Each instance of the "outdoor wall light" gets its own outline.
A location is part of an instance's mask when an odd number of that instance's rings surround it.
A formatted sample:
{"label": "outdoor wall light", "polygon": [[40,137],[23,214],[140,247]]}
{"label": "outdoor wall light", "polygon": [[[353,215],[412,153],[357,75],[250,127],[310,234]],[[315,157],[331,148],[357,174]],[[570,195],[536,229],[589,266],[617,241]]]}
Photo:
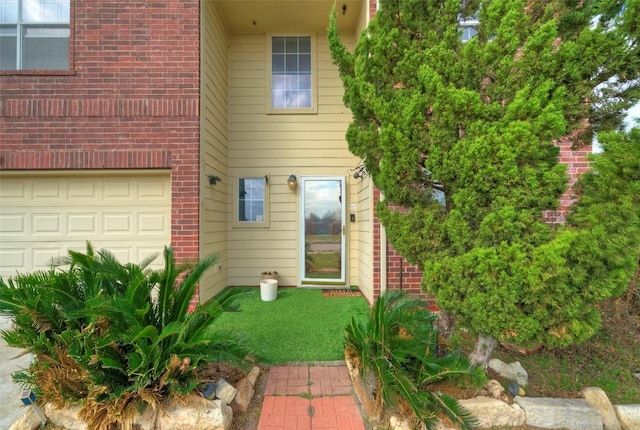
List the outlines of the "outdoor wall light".
{"label": "outdoor wall light", "polygon": [[287,184],[290,190],[295,190],[297,186],[297,179],[295,175],[291,174],[287,180]]}
{"label": "outdoor wall light", "polygon": [[210,185],[215,185],[218,183],[216,182],[221,182],[222,180],[219,176],[215,175],[208,175]]}
{"label": "outdoor wall light", "polygon": [[361,179],[365,178],[368,174],[364,165],[363,164],[360,164],[354,168],[349,170],[354,171],[353,176],[354,179]]}

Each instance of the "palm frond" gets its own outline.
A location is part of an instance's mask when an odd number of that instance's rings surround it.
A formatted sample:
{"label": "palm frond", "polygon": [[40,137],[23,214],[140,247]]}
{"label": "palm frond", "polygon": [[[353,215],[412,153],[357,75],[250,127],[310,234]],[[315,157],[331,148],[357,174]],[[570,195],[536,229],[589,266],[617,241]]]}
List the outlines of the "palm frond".
{"label": "palm frond", "polygon": [[[14,328],[1,333],[10,345],[28,348],[35,356],[33,365],[18,376],[22,382],[42,391],[42,398],[62,402],[84,401],[83,413],[94,428],[108,428],[113,425],[128,425],[131,412],[145,403],[155,406],[164,398],[181,397],[198,386],[198,380],[195,370],[208,362],[219,361],[242,364],[249,351],[247,343],[233,332],[216,332],[215,319],[223,312],[237,309],[234,298],[243,293],[240,289],[222,295],[211,303],[188,312],[198,281],[204,272],[218,259],[218,254],[194,264],[177,264],[172,248],[164,249],[165,269],[158,271],[148,269],[151,258],[140,264],[121,264],[109,250],[96,251],[88,242],[86,252],[70,251],[68,256],[54,260],[56,269],[0,280],[0,311],[12,317],[15,322]],[[65,381],[56,387],[57,380]],[[151,294],[156,287],[158,295]]]}
{"label": "palm frond", "polygon": [[376,398],[383,408],[395,408],[401,403],[410,407],[417,419],[429,429],[435,428],[439,412],[451,417],[464,425],[468,425],[471,421],[454,399],[446,398],[440,401],[439,394],[429,391],[429,384],[461,375],[467,376],[473,373],[466,358],[456,354],[441,356],[437,355],[437,330],[434,325],[436,317],[428,311],[422,301],[410,298],[398,291],[390,291],[379,297],[371,309],[368,320],[364,323],[357,323],[354,318],[345,329],[345,346],[347,353],[351,355],[362,374],[369,373],[376,378]]}

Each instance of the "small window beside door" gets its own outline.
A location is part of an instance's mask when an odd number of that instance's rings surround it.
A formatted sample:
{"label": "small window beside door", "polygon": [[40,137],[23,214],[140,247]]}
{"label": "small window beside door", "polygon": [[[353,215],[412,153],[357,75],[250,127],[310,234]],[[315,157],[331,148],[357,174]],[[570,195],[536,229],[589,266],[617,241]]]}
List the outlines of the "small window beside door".
{"label": "small window beside door", "polygon": [[268,212],[268,189],[265,177],[238,177],[235,189],[236,196],[233,226],[237,227],[267,227],[269,221]]}

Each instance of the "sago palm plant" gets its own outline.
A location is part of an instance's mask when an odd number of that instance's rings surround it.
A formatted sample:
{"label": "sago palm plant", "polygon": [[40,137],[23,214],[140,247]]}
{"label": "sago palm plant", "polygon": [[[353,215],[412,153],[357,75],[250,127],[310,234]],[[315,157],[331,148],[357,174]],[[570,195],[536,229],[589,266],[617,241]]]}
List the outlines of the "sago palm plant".
{"label": "sago palm plant", "polygon": [[407,407],[413,412],[417,421],[424,424],[427,429],[434,429],[440,416],[444,415],[461,428],[470,429],[475,423],[474,418],[451,396],[431,390],[432,385],[447,379],[476,375],[466,357],[454,353],[438,354],[438,332],[434,325],[436,316],[426,309],[424,302],[410,298],[398,291],[390,291],[378,298],[371,310],[368,318],[363,324],[352,320],[345,330],[345,346],[346,354],[365,380],[373,385],[369,400],[369,409],[375,419],[381,419],[386,411]]}
{"label": "sago palm plant", "polygon": [[43,400],[59,404],[80,403],[84,406],[81,414],[91,428],[102,429],[114,424],[129,426],[139,411],[147,404],[155,408],[163,401],[178,396],[185,396],[197,387],[196,369],[210,362],[228,362],[242,365],[249,351],[247,346],[235,333],[215,331],[215,321],[221,313],[234,307],[233,297],[243,291],[231,289],[204,306],[197,306],[193,312],[188,312],[198,281],[202,275],[219,257],[214,256],[192,265],[177,265],[171,248],[164,249],[164,270],[154,271],[148,268],[151,259],[139,264],[120,264],[109,251],[95,251],[89,243],[86,253],[70,251],[68,256],[57,261],[57,269],[17,276],[6,281],[0,280],[0,312],[12,317],[16,323],[13,329],[2,333],[9,345],[27,349],[34,354],[34,360],[29,370],[13,375],[16,380],[40,393]]}

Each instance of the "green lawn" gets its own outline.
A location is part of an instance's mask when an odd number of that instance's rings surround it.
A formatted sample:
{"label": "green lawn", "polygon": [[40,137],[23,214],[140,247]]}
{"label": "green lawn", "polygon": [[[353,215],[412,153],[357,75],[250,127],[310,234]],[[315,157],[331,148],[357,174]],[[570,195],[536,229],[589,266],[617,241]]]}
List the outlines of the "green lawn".
{"label": "green lawn", "polygon": [[259,288],[250,288],[249,293],[238,297],[239,311],[226,313],[218,319],[216,327],[220,329],[233,329],[247,337],[259,361],[270,364],[297,362],[340,360],[344,358],[343,342],[344,328],[349,322],[352,316],[363,321],[369,310],[368,302],[362,297],[323,297],[320,289],[279,288],[277,300],[270,302],[261,301]]}

